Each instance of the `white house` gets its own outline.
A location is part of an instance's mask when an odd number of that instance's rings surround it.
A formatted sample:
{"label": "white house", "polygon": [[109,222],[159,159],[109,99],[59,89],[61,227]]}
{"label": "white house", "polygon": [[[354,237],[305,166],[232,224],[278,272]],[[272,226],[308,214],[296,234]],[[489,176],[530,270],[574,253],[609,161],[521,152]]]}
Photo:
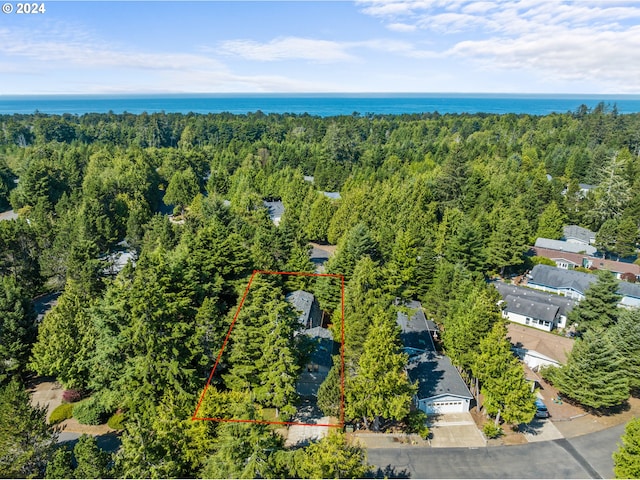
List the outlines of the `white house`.
{"label": "white house", "polygon": [[411,381],[418,383],[418,390],[414,398],[415,406],[426,413],[431,414],[464,413],[468,411],[473,397],[457,370],[452,364],[448,357],[437,354],[433,340],[433,335],[437,333],[437,327],[434,322],[426,319],[420,303],[416,301],[411,301],[403,304],[397,314],[397,323],[401,330],[401,340],[404,347],[404,351],[410,355],[406,370]]}
{"label": "white house", "polygon": [[494,282],[495,287],[503,298],[502,311],[503,317],[513,322],[547,331],[557,328],[563,329],[567,326],[567,315],[573,309],[577,302],[567,297],[547,293],[529,288],[501,282]]}
{"label": "white house", "polygon": [[[596,282],[598,278],[596,275],[572,270],[567,270],[540,264],[533,268],[528,276],[528,280],[527,285],[532,288],[548,292],[563,295],[578,300],[584,299],[587,290],[591,284]],[[623,297],[618,305],[629,307],[640,307],[640,285],[623,281],[619,283],[617,293]]]}
{"label": "white house", "polygon": [[459,373],[448,357],[438,355],[434,352],[426,352],[411,358],[406,368],[410,381],[418,383],[418,390],[414,398],[415,404],[417,408],[428,414],[443,414],[468,412],[470,408],[470,403],[473,397]]}

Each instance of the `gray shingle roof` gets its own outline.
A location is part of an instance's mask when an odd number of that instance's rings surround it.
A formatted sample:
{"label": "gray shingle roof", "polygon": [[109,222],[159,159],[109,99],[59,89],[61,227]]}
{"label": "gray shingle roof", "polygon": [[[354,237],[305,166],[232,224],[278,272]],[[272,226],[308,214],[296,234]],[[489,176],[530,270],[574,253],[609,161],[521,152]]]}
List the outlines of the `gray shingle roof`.
{"label": "gray shingle roof", "polygon": [[577,302],[567,297],[554,294],[550,294],[545,292],[511,284],[507,284],[502,282],[494,282],[493,284],[505,300],[508,295],[532,300],[539,303],[557,306],[561,315],[565,316],[573,309]]}
{"label": "gray shingle roof", "polygon": [[555,250],[563,252],[578,253],[585,253],[589,255],[596,254],[597,250],[594,246],[585,244],[568,242],[566,241],[556,240],[544,238],[536,238],[535,247]]}
{"label": "gray shingle roof", "polygon": [[[595,275],[572,270],[567,270],[545,265],[536,265],[532,270],[530,274],[529,284],[534,284],[548,287],[556,289],[565,288],[570,288],[584,295],[587,290],[592,283],[596,282],[598,277]],[[640,285],[627,282],[620,282],[617,293],[629,297],[640,298]]]}
{"label": "gray shingle roof", "polygon": [[311,328],[309,318],[311,314],[315,298],[311,293],[300,290],[296,290],[285,297],[300,314],[299,322],[307,328]]}
{"label": "gray shingle roof", "polygon": [[557,315],[559,310],[557,306],[541,303],[528,299],[511,295],[506,295],[507,311],[528,317],[553,322]]}
{"label": "gray shingle roof", "polygon": [[583,243],[588,244],[592,242],[595,238],[595,233],[588,229],[581,227],[577,225],[568,225],[563,227],[563,235],[566,240],[573,239],[580,241]]}
{"label": "gray shingle roof", "polygon": [[0,221],[9,220],[14,220],[18,218],[18,214],[13,211],[15,210],[9,210],[4,212],[0,213]]}
{"label": "gray shingle roof", "polygon": [[462,379],[456,368],[452,365],[450,359],[445,356],[439,356],[432,352],[427,352],[413,358],[407,366],[407,372],[411,381],[418,383],[417,399],[424,399],[446,394],[456,395],[465,398],[473,398],[468,388]]}
{"label": "gray shingle roof", "polygon": [[284,214],[285,209],[282,201],[273,201],[269,202],[267,201],[263,201],[263,205],[267,208],[270,219],[279,218]]}
{"label": "gray shingle roof", "polygon": [[331,192],[321,191],[320,193],[329,198],[334,200],[338,200],[341,199],[341,196],[339,192]]}
{"label": "gray shingle roof", "polygon": [[404,311],[397,311],[397,318],[396,322],[401,329],[401,333],[400,337],[404,347],[413,349],[434,351],[434,347],[431,335],[431,331],[437,331],[437,327],[434,322],[427,320],[421,307],[420,302],[416,301],[406,302],[404,306],[411,310],[411,315],[410,319]]}

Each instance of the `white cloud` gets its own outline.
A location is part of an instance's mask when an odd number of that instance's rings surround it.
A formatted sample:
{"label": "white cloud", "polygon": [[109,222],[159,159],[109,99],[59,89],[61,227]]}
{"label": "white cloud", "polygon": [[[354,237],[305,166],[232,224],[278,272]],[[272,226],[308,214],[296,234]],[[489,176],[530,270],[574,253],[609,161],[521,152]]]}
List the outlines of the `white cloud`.
{"label": "white cloud", "polygon": [[352,56],[346,52],[345,45],[338,42],[297,37],[285,37],[274,39],[267,43],[261,43],[251,40],[232,40],[223,42],[220,46],[220,51],[228,55],[236,55],[248,60],[267,61],[290,60],[305,60],[317,62],[332,62],[353,60]]}
{"label": "white cloud", "polygon": [[399,23],[393,23],[386,25],[389,30],[401,32],[412,32],[417,30],[417,26],[398,22]]}
{"label": "white cloud", "polygon": [[88,39],[81,35],[77,38],[73,37],[61,37],[43,33],[39,35],[14,29],[0,29],[0,54],[24,61],[39,61],[42,70],[60,67],[60,63],[85,67],[108,68],[127,68],[151,70],[186,70],[205,67],[219,69],[224,68],[221,63],[207,56],[185,53],[170,53],[163,54],[134,51],[106,45]]}
{"label": "white cloud", "polygon": [[[397,24],[407,31],[421,30],[437,34],[441,45],[439,54],[443,57],[462,59],[479,65],[486,70],[527,70],[534,77],[544,80],[591,81],[607,90],[640,92],[640,33],[638,25],[640,18],[640,3],[631,1],[525,0],[496,0],[492,2],[465,0],[358,0],[362,12],[382,19],[391,30]],[[465,41],[459,41],[459,33],[465,34]]]}

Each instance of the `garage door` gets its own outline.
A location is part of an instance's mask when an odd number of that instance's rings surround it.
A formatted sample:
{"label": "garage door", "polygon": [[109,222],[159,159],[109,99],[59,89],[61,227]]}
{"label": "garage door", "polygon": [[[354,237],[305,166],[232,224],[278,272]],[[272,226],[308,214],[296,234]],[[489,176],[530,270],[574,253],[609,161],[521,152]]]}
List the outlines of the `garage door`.
{"label": "garage door", "polygon": [[435,414],[458,413],[465,412],[464,401],[449,401],[447,402],[430,402],[425,404],[425,412],[428,414]]}

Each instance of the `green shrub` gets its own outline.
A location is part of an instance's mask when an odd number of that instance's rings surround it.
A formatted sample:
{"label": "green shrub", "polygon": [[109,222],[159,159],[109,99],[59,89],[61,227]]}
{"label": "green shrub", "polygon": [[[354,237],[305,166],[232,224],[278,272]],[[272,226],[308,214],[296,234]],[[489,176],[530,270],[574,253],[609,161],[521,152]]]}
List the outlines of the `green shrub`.
{"label": "green shrub", "polygon": [[429,429],[426,425],[427,417],[426,413],[420,410],[416,410],[409,413],[405,419],[405,422],[407,426],[407,433],[416,433],[424,439],[428,438],[430,433]]}
{"label": "green shrub", "polygon": [[107,424],[109,427],[115,430],[123,430],[124,428],[124,414],[122,413],[115,413],[108,419]]}
{"label": "green shrub", "polygon": [[61,422],[67,419],[72,418],[73,414],[73,404],[67,403],[60,405],[53,410],[49,418],[49,424],[56,424]]}
{"label": "green shrub", "polygon": [[73,411],[73,415],[81,424],[94,425],[98,425],[104,422],[105,412],[103,406],[93,398],[89,398],[74,405]]}
{"label": "green shrub", "polygon": [[500,437],[504,433],[501,427],[496,425],[492,422],[487,422],[483,427],[483,431],[486,437],[491,439]]}

